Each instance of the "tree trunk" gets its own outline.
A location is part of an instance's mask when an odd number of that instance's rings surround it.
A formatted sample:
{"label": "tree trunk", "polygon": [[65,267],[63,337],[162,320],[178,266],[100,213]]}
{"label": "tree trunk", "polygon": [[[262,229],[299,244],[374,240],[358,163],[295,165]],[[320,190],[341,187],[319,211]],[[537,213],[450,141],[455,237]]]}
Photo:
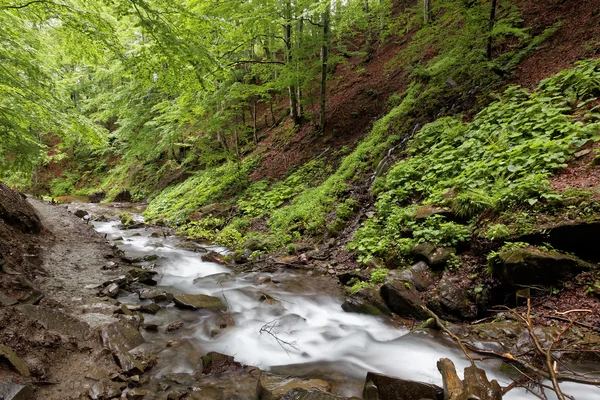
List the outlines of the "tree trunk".
{"label": "tree trunk", "polygon": [[253,135],[254,143],[256,144],[258,143],[257,134],[257,103],[256,98],[253,102]]}
{"label": "tree trunk", "polygon": [[429,23],[431,20],[431,0],[423,0],[424,21],[425,24]]}
{"label": "tree trunk", "polygon": [[[286,22],[284,26],[284,39],[286,47],[286,62],[289,68],[291,66],[293,61],[292,50],[292,17],[291,4],[289,0],[286,4]],[[288,92],[289,92],[290,114],[294,123],[297,124],[299,119],[298,116],[296,84],[290,84]]]}
{"label": "tree trunk", "polygon": [[495,21],[496,8],[497,4],[497,0],[492,0],[490,16],[489,25],[488,39],[487,48],[487,57],[490,61],[492,58],[492,51],[493,39],[492,32],[494,27]]}
{"label": "tree trunk", "polygon": [[327,79],[328,59],[328,55],[330,20],[330,8],[328,4],[323,15],[323,39],[321,51],[321,85],[320,108],[319,128],[324,132],[326,121],[325,109],[326,105],[326,85]]}
{"label": "tree trunk", "polygon": [[[301,85],[299,83],[297,90],[297,94],[298,118],[301,119],[303,115],[303,111],[302,98],[303,97]],[[302,42],[301,43],[303,33],[303,29],[304,25],[303,22],[303,18],[300,18],[298,24],[298,47],[301,48]],[[296,60],[296,71],[299,76],[299,73],[300,63]]]}

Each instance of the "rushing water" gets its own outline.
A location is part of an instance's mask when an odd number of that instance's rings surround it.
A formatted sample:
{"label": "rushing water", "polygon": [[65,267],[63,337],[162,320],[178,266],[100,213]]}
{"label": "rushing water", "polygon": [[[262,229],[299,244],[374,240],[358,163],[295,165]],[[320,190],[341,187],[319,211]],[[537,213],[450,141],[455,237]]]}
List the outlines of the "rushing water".
{"label": "rushing water", "polygon": [[[220,264],[201,261],[201,251],[209,250],[225,252],[223,248],[209,247],[190,249],[190,244],[175,236],[163,236],[160,228],[120,230],[118,221],[93,223],[96,230],[103,233],[130,257],[156,254],[158,259],[145,264],[156,263],[156,268],[160,273],[159,286],[173,293],[197,293],[220,297],[228,304],[228,314],[215,314],[210,312],[182,310],[170,305],[156,315],[145,315],[146,322],[164,325],[179,320],[185,321],[184,328],[170,334],[144,332],[148,342],[161,343],[174,339],[186,341],[185,349],[166,353],[153,371],[157,375],[174,372],[194,372],[198,355],[211,350],[231,355],[239,362],[286,375],[309,376],[321,376],[333,382],[333,390],[341,396],[360,395],[366,372],[373,371],[409,379],[441,384],[441,377],[436,367],[437,360],[442,357],[451,358],[455,363],[459,374],[468,363],[461,351],[448,339],[423,333],[411,333],[386,319],[344,312],[341,308],[343,293],[332,279],[313,275],[306,271],[284,270],[274,273],[236,273]],[[564,383],[563,390],[577,399],[598,399],[596,388]],[[487,370],[490,378],[498,379],[503,387],[511,381],[498,372],[499,360],[488,360],[477,364]],[[95,214],[119,215],[119,208],[89,204],[84,207]],[[521,390],[510,390],[505,399],[530,399],[536,397]],[[136,295],[125,295],[118,298],[123,303],[140,303]],[[160,232],[159,237],[151,237],[152,232]],[[134,214],[134,219],[141,220],[140,214]]]}

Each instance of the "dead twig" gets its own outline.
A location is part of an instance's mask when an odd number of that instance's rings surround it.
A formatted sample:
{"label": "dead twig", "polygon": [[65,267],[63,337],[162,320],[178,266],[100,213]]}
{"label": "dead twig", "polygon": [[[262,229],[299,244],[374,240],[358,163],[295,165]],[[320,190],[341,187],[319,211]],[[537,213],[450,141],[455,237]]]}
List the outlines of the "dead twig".
{"label": "dead twig", "polygon": [[469,360],[472,366],[476,366],[474,360],[468,352],[461,339],[449,330],[442,322],[438,316],[425,306],[422,306],[425,311],[435,320],[437,326],[441,329],[447,334],[454,340],[456,341],[465,355]]}
{"label": "dead twig", "polygon": [[266,333],[273,337],[281,348],[282,347],[290,357],[290,353],[287,347],[299,351],[296,341],[292,342],[288,342],[283,340],[276,335],[278,333],[276,330],[280,325],[279,318],[269,322],[265,324],[260,328],[259,333]]}

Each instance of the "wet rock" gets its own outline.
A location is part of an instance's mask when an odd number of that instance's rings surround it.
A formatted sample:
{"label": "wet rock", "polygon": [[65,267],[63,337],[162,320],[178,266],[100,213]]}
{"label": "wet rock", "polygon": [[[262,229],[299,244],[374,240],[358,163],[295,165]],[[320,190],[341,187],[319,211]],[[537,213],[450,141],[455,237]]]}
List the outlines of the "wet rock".
{"label": "wet rock", "polygon": [[88,201],[91,203],[99,203],[106,198],[106,193],[104,192],[97,192],[92,194],[88,197]]}
{"label": "wet rock", "polygon": [[139,400],[143,399],[147,396],[150,397],[154,396],[155,393],[153,391],[146,389],[136,388],[126,390],[125,395],[127,399],[135,400]]}
{"label": "wet rock", "polygon": [[557,251],[547,251],[531,246],[523,248],[516,248],[500,251],[497,256],[490,260],[490,265],[493,269],[495,276],[499,278],[505,283],[511,285],[526,285],[533,284],[552,285],[572,278],[579,273],[591,267],[591,265],[575,257],[563,254]]}
{"label": "wet rock", "polygon": [[259,381],[259,398],[262,400],[280,400],[290,391],[294,389],[301,389],[314,391],[327,392],[331,391],[331,386],[329,382],[318,379],[307,379],[284,377],[268,374],[262,374]]}
{"label": "wet rock", "polygon": [[272,247],[272,241],[270,240],[253,237],[248,239],[244,245],[244,248],[250,250],[251,252],[258,251],[264,251],[268,250],[271,245]]}
{"label": "wet rock", "polygon": [[428,313],[423,310],[423,303],[418,292],[413,285],[407,282],[388,277],[380,290],[381,296],[391,311],[402,317],[412,317],[423,320],[428,318]]}
{"label": "wet rock", "polygon": [[118,284],[114,283],[110,283],[110,284],[101,290],[100,293],[101,296],[105,296],[113,298],[116,298],[119,292],[120,288]]}
{"label": "wet rock", "polygon": [[428,242],[419,243],[413,247],[412,252],[415,257],[420,260],[427,262],[428,265],[432,267],[443,267],[454,253],[455,253],[455,249],[447,247],[437,247],[433,244]]}
{"label": "wet rock", "polygon": [[129,351],[145,342],[139,331],[133,325],[120,322],[115,322],[104,327],[100,333],[103,346],[110,349],[117,363],[125,373],[141,373],[145,369],[143,365],[131,355]]}
{"label": "wet rock", "polygon": [[226,313],[217,313],[219,314],[214,314],[205,319],[202,326],[204,334],[209,337],[213,338],[217,336],[227,329],[235,325],[234,321],[230,314]]}
{"label": "wet rock", "polygon": [[329,393],[322,392],[318,391],[301,389],[294,389],[289,391],[286,395],[281,398],[281,400],[361,400],[355,397],[349,398],[336,396]]}
{"label": "wet rock", "polygon": [[209,262],[213,262],[224,265],[229,265],[229,263],[228,263],[224,260],[222,255],[216,252],[212,251],[209,252],[201,256],[202,261]]}
{"label": "wet rock", "polygon": [[377,315],[388,314],[391,312],[385,303],[381,296],[379,289],[375,287],[367,287],[361,289],[357,292],[346,297],[345,301],[341,306],[344,311],[372,315]]}
{"label": "wet rock", "polygon": [[140,328],[150,332],[154,332],[158,331],[158,325],[156,324],[152,324],[142,323],[144,324],[140,324]]}
{"label": "wet rock", "polygon": [[24,233],[40,233],[42,229],[42,225],[40,219],[31,205],[17,193],[4,184],[0,182],[0,220],[2,220],[8,225]]}
{"label": "wet rock", "polygon": [[154,278],[158,273],[157,271],[149,270],[141,268],[132,268],[127,271],[128,282],[136,281],[147,285],[151,285],[153,286],[157,284],[157,282]]}
{"label": "wet rock", "polygon": [[455,366],[452,361],[446,358],[443,358],[438,361],[437,365],[443,379],[444,387],[444,399],[459,400],[473,399],[484,400],[502,400],[502,390],[499,384],[496,380],[489,381],[484,370],[477,368],[474,364],[464,369],[464,380],[461,381],[456,372]]}
{"label": "wet rock", "polygon": [[93,400],[107,400],[115,398],[120,396],[123,390],[126,386],[126,384],[105,379],[100,381],[96,383],[89,389],[88,393],[89,397]]}
{"label": "wet rock", "polygon": [[118,268],[119,268],[119,264],[111,261],[112,262],[109,262],[102,267],[103,270],[114,270]]}
{"label": "wet rock", "polygon": [[241,368],[241,364],[235,361],[234,357],[216,352],[210,352],[202,357],[203,368],[202,371],[205,374],[222,372],[229,369],[234,368]]}
{"label": "wet rock", "polygon": [[33,387],[26,385],[27,386],[17,384],[10,382],[6,382],[0,381],[0,399],[7,400],[27,400],[32,399],[34,391]]}
{"label": "wet rock", "polygon": [[216,297],[200,294],[182,294],[178,295],[174,295],[173,299],[176,305],[183,308],[200,309],[206,308],[225,311],[227,309],[226,305],[222,301],[222,300]]}
{"label": "wet rock", "polygon": [[75,217],[82,218],[89,215],[89,213],[88,212],[84,210],[79,209],[74,212]]}
{"label": "wet rock", "polygon": [[37,321],[46,329],[55,331],[65,335],[74,337],[82,341],[88,339],[93,333],[93,332],[88,324],[74,317],[57,310],[50,309],[39,306],[31,305],[23,305],[18,307],[21,312],[28,317]]}
{"label": "wet rock", "polygon": [[[411,400],[415,399],[440,400],[444,400],[444,393],[442,388],[436,385],[392,377],[376,373],[368,372],[366,378],[366,383],[363,397],[367,400]],[[373,383],[369,388],[367,387],[369,383]]]}
{"label": "wet rock", "polygon": [[151,304],[143,305],[141,306],[140,311],[143,312],[153,314],[155,314],[163,308],[161,307],[155,303],[149,303]]}
{"label": "wet rock", "polygon": [[144,300],[148,299],[152,300],[157,303],[166,302],[172,300],[173,296],[172,294],[159,289],[147,289],[139,291],[139,296],[140,300]]}
{"label": "wet rock", "polygon": [[170,324],[165,328],[165,332],[172,332],[181,328],[182,326],[183,328],[184,322],[182,321],[177,321]]}
{"label": "wet rock", "polygon": [[230,273],[225,272],[223,273],[219,273],[197,278],[193,280],[194,285],[201,287],[207,285],[214,285],[214,283],[220,284],[226,282],[231,282],[236,280],[234,275]]}
{"label": "wet rock", "polygon": [[427,302],[428,307],[439,316],[444,319],[452,321],[461,321],[467,319],[473,319],[476,315],[476,308],[471,306],[468,297],[467,292],[460,287],[451,279],[444,277],[438,285],[435,292],[431,294]]}
{"label": "wet rock", "polygon": [[13,350],[6,346],[0,344],[0,357],[7,359],[20,374],[24,377],[30,377],[30,371],[28,366]]}
{"label": "wet rock", "polygon": [[190,387],[187,392],[184,398],[192,400],[221,400],[225,398],[224,394],[222,389],[209,386],[203,387],[196,386],[194,387]]}
{"label": "wet rock", "polygon": [[127,190],[123,190],[117,194],[113,200],[113,201],[118,202],[131,202],[131,197],[132,199],[131,193]]}
{"label": "wet rock", "polygon": [[0,306],[11,306],[17,304],[18,302],[19,301],[14,298],[6,295],[1,291],[0,292]]}
{"label": "wet rock", "polygon": [[422,261],[415,264],[409,268],[404,270],[391,270],[388,275],[390,279],[395,279],[410,283],[412,285],[420,292],[426,291],[432,284],[433,280],[430,269],[425,262]]}

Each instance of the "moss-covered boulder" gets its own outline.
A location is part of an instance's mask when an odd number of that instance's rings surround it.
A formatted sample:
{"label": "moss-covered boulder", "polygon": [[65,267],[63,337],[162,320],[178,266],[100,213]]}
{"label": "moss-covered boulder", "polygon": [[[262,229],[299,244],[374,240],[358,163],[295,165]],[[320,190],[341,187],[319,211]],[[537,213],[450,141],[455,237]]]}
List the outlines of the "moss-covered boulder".
{"label": "moss-covered boulder", "polygon": [[372,315],[379,315],[390,314],[391,312],[385,303],[381,296],[379,289],[372,286],[363,288],[347,297],[345,302],[342,305],[342,309],[347,312],[351,312]]}
{"label": "moss-covered boulder", "polygon": [[499,251],[492,254],[489,260],[489,267],[492,273],[504,283],[511,285],[523,285],[536,284],[553,285],[570,279],[587,269],[592,269],[592,265],[576,257],[552,250],[546,250],[531,246],[522,247],[509,245],[504,247]]}
{"label": "moss-covered boulder", "polygon": [[452,248],[448,247],[438,247],[431,243],[426,242],[416,244],[413,248],[412,251],[413,256],[418,260],[426,262],[429,266],[434,267],[444,267],[449,260],[456,251]]}
{"label": "moss-covered boulder", "polygon": [[461,321],[475,318],[477,314],[476,306],[470,303],[468,296],[467,291],[460,286],[458,281],[454,279],[445,277],[440,281],[435,290],[430,293],[427,299],[427,306],[439,316],[446,320],[453,321]]}
{"label": "moss-covered boulder", "polygon": [[391,311],[402,317],[410,317],[420,319],[428,319],[428,314],[423,308],[423,303],[419,293],[411,283],[398,279],[390,279],[388,278],[381,288],[380,292],[383,299]]}
{"label": "moss-covered boulder", "polygon": [[182,308],[201,309],[212,309],[224,311],[228,309],[221,299],[212,296],[200,294],[179,294],[175,295],[173,299],[176,305]]}

